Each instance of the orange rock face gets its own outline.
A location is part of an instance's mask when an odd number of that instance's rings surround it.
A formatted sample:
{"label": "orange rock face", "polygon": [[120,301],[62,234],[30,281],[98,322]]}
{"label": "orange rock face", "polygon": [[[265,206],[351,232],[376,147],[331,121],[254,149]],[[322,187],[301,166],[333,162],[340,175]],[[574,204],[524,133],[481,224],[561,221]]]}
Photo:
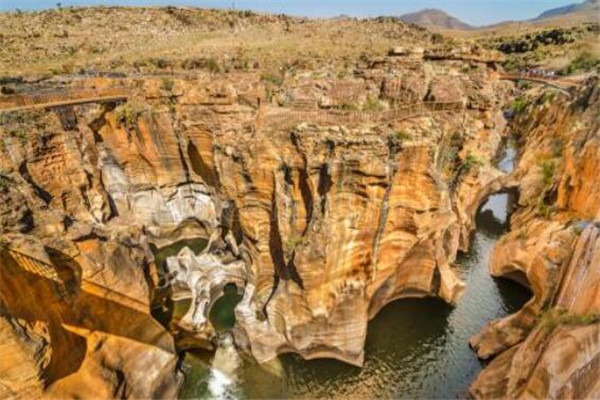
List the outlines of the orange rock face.
{"label": "orange rock face", "polygon": [[[552,106],[537,102],[530,106],[529,112],[517,122],[525,127],[523,152],[515,175],[520,182],[519,210],[511,222],[512,231],[496,247],[490,268],[494,275],[512,278],[530,286],[534,297],[521,311],[502,320],[494,321],[470,341],[480,356],[486,358],[499,354],[471,385],[471,394],[478,398],[594,398],[600,396],[600,386],[597,378],[600,374],[600,317],[599,287],[600,245],[598,189],[600,182],[597,171],[600,155],[597,112],[599,92],[596,84],[581,91],[576,99]],[[579,108],[583,101],[588,107]]]}
{"label": "orange rock face", "polygon": [[[524,352],[528,340],[556,340],[557,346],[539,366],[539,377],[580,368],[585,361],[562,365],[551,364],[562,350],[568,353],[598,332],[591,328],[573,332],[574,344],[561,349],[562,337],[572,328],[556,330],[563,336],[526,336],[535,326],[537,313],[561,297],[576,314],[597,305],[597,297],[590,295],[569,300],[574,290],[584,293],[595,291],[593,267],[589,272],[589,287],[581,287],[576,272],[564,273],[575,243],[582,248],[580,260],[596,260],[587,249],[596,240],[591,227],[580,236],[574,220],[597,220],[598,210],[589,204],[598,201],[597,180],[598,140],[592,136],[578,149],[575,131],[563,138],[558,136],[580,111],[545,110],[548,121],[524,131],[524,152],[516,172],[508,177],[490,165],[501,143],[504,126],[499,107],[502,86],[483,81],[469,84],[449,76],[426,81],[424,73],[410,75],[415,94],[424,90],[438,98],[451,97],[457,87],[468,97],[468,109],[381,124],[348,126],[302,124],[286,129],[261,125],[263,115],[287,112],[273,105],[255,111],[252,102],[241,101],[243,91],[258,87],[244,78],[219,81],[205,75],[194,81],[176,80],[168,94],[157,79],[144,79],[128,103],[114,107],[96,105],[76,106],[77,129],[65,127],[53,113],[41,113],[30,118],[46,128],[23,143],[3,129],[6,146],[1,148],[0,166],[10,184],[0,186],[0,225],[7,233],[2,265],[19,272],[3,283],[2,302],[10,315],[1,326],[19,378],[13,392],[21,394],[27,385],[33,393],[60,398],[97,397],[175,397],[177,389],[176,354],[171,334],[150,316],[150,306],[160,304],[157,291],[183,287],[178,296],[193,298],[193,305],[178,323],[192,337],[209,344],[215,337],[206,312],[228,280],[245,286],[243,299],[236,309],[236,338],[261,363],[285,352],[296,352],[307,358],[332,357],[361,366],[368,322],[385,304],[399,298],[437,296],[452,304],[464,289],[453,268],[458,249],[467,250],[475,212],[485,196],[508,187],[520,188],[519,210],[513,219],[513,231],[494,250],[491,273],[511,277],[530,286],[535,296],[521,313],[493,323],[471,342],[481,357],[491,357],[516,344]],[[188,249],[156,266],[149,244],[160,247],[185,238],[205,238],[210,244],[197,256]],[[498,375],[520,359],[531,357],[512,348],[496,358],[482,376]],[[326,84],[301,86],[316,100],[335,97]],[[9,249],[17,249],[48,267],[29,270]],[[370,70],[363,86],[375,94],[385,78]],[[533,383],[528,389],[516,388],[501,393],[560,393]],[[477,381],[472,392],[481,397],[504,390],[498,386],[482,386]],[[14,320],[34,338],[32,348],[23,348]],[[564,139],[565,146],[558,156],[553,139]],[[33,371],[42,371],[50,377],[42,384]],[[568,270],[582,269],[585,261],[579,261]],[[27,295],[17,296],[19,287],[28,287]],[[29,301],[37,296],[47,308]],[[283,88],[276,95],[285,100]]]}
{"label": "orange rock face", "polygon": [[[440,296],[452,303],[460,293],[461,285],[448,265],[453,259],[457,240],[456,222],[445,187],[435,170],[434,161],[428,147],[403,147],[397,143],[387,142],[378,135],[345,133],[334,130],[318,131],[307,127],[291,133],[268,132],[255,135],[250,146],[236,138],[222,138],[224,150],[215,155],[219,175],[233,178],[223,182],[226,196],[235,200],[244,234],[250,239],[244,244],[252,259],[253,297],[237,309],[239,320],[247,330],[254,355],[260,360],[268,360],[281,351],[295,350],[308,357],[331,355],[360,365],[367,320],[389,301],[403,297]],[[255,316],[263,311],[267,317],[263,322]]]}

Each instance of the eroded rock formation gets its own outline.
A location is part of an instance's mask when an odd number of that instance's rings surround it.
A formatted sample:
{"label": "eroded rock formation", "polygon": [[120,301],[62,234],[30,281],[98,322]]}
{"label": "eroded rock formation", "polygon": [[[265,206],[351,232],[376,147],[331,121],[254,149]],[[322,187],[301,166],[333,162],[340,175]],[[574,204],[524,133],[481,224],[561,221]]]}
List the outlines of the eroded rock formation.
{"label": "eroded rock formation", "polygon": [[574,98],[548,102],[548,94],[534,100],[516,121],[522,129],[523,150],[516,173],[520,192],[518,211],[511,220],[512,231],[496,246],[490,267],[492,274],[515,279],[529,286],[534,296],[521,311],[504,319],[492,322],[470,342],[481,357],[487,358],[500,353],[480,375],[470,389],[476,398],[594,398],[600,394],[597,377],[600,373],[599,353],[599,331],[598,274],[600,265],[598,227],[600,205],[598,173],[591,173],[600,163],[600,128],[597,114],[599,94],[597,85],[589,85]]}
{"label": "eroded rock formation", "polygon": [[[192,306],[175,327],[180,345],[211,347],[215,335],[207,313],[227,282],[235,282],[245,295],[237,310],[236,338],[260,361],[266,361],[283,352],[295,351],[307,358],[333,357],[361,365],[367,322],[388,302],[403,297],[439,296],[451,303],[457,300],[463,287],[452,268],[458,248],[466,246],[472,225],[470,212],[481,199],[479,192],[500,174],[490,164],[501,141],[503,123],[498,106],[504,101],[490,90],[478,94],[467,77],[449,77],[435,67],[408,73],[394,85],[385,70],[396,61],[389,59],[351,81],[360,83],[365,96],[349,97],[344,82],[306,76],[298,85],[276,89],[272,102],[292,96],[317,99],[320,105],[352,100],[364,104],[377,97],[384,108],[394,106],[406,90],[423,100],[456,102],[451,111],[436,115],[423,108],[411,118],[366,124],[364,117],[353,126],[301,124],[294,127],[261,126],[262,114],[288,112],[283,107],[266,106],[257,112],[248,94],[266,90],[244,74],[219,83],[206,74],[193,80],[177,79],[166,87],[161,78],[120,81],[135,89],[125,105],[78,105],[68,113],[28,112],[16,114],[3,125],[1,208],[6,262],[13,264],[9,249],[19,250],[58,271],[59,281],[66,279],[67,297],[58,300],[56,317],[33,304],[21,305],[34,315],[28,323],[52,326],[50,339],[35,339],[36,327],[27,325],[20,332],[28,332],[38,361],[23,364],[22,382],[35,378],[48,396],[140,397],[171,396],[177,387],[173,341],[149,314],[150,305],[159,305],[165,292],[175,299],[192,298]],[[155,265],[149,243],[159,248],[187,237],[211,240],[199,256],[185,249],[162,265]],[[20,313],[13,288],[2,293],[9,323]],[[155,364],[157,376],[151,386],[138,381],[148,362]],[[61,365],[56,356],[70,348],[80,349],[72,362]],[[76,83],[101,87],[116,85],[110,79],[101,78]],[[478,86],[495,85],[501,96],[507,86],[486,81],[483,68]],[[466,92],[486,102],[466,100],[467,111],[456,109]],[[19,243],[26,239],[37,243],[33,254]],[[93,383],[98,392],[85,394],[81,382]],[[481,160],[470,168],[461,167],[468,157]],[[59,370],[54,378],[42,378],[41,372],[55,369]],[[117,324],[131,314],[135,324]],[[107,302],[105,306],[88,305],[88,301]],[[148,356],[133,357],[134,348]],[[21,349],[15,357],[27,358]],[[82,309],[92,314],[83,319]]]}
{"label": "eroded rock formation", "polygon": [[[3,232],[2,267],[11,278],[2,281],[0,331],[15,368],[7,371],[11,384],[1,387],[8,396],[174,398],[179,380],[173,333],[181,347],[212,347],[216,335],[207,314],[227,283],[234,282],[245,295],[236,309],[236,342],[263,363],[285,352],[296,352],[307,358],[332,357],[361,366],[368,321],[386,304],[399,298],[437,296],[452,304],[458,299],[464,286],[453,269],[458,250],[468,250],[476,209],[491,193],[511,187],[520,190],[518,213],[512,219],[513,230],[495,250],[491,273],[517,279],[530,286],[535,298],[517,315],[493,323],[471,342],[483,358],[501,353],[481,376],[498,376],[529,356],[527,342],[556,341],[555,352],[565,351],[558,336],[530,334],[541,310],[563,299],[565,309],[593,306],[597,299],[569,300],[574,281],[563,272],[594,264],[595,228],[589,226],[580,237],[575,220],[597,221],[598,207],[598,142],[590,104],[597,102],[597,92],[589,88],[587,105],[562,103],[521,120],[524,144],[518,170],[508,176],[492,166],[506,131],[501,111],[512,85],[495,80],[495,73],[476,60],[457,59],[407,66],[400,60],[389,57],[358,62],[354,76],[342,78],[320,71],[303,71],[285,84],[264,81],[254,73],[231,72],[221,79],[209,74],[168,78],[86,79],[70,83],[74,86],[128,86],[132,92],[126,103],[77,105],[68,112],[16,112],[0,128],[0,226]],[[191,299],[191,306],[170,332],[151,317],[150,308],[161,304],[165,297]],[[157,264],[151,251],[191,237],[207,240],[209,244],[199,255],[187,248]],[[476,383],[471,392],[483,398],[489,394],[560,393],[535,384],[524,390],[520,378],[508,389]],[[321,113],[319,122],[275,125],[308,104]],[[377,114],[408,102],[418,105],[402,118],[384,120]],[[598,332],[589,327],[573,334],[577,346]],[[453,105],[446,112],[422,101]],[[579,261],[571,257],[573,245],[580,249]],[[558,163],[557,140],[565,144]],[[539,371],[551,371],[551,364],[539,363]],[[583,113],[585,126],[572,124]],[[581,364],[569,364],[564,371],[574,371]],[[588,386],[575,393],[593,393]]]}

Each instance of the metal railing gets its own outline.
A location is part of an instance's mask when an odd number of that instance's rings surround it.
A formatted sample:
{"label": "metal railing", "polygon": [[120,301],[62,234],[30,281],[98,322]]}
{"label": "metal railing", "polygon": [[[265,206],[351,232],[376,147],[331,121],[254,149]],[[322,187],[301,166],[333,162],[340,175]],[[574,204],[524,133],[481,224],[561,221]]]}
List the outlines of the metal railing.
{"label": "metal railing", "polygon": [[[60,298],[66,298],[73,294],[77,289],[71,287],[75,283],[71,281],[66,281],[60,277],[54,265],[14,249],[8,247],[7,252],[17,264],[21,268],[28,272],[49,280],[55,283]],[[81,289],[92,294],[124,305],[142,312],[148,312],[149,305],[140,300],[116,291],[87,279],[83,278],[81,281]]]}
{"label": "metal railing", "polygon": [[63,279],[60,278],[54,266],[46,262],[12,249],[8,249],[8,253],[13,259],[23,270],[46,279],[50,280],[54,283],[60,298],[68,297],[69,291],[66,284]]}

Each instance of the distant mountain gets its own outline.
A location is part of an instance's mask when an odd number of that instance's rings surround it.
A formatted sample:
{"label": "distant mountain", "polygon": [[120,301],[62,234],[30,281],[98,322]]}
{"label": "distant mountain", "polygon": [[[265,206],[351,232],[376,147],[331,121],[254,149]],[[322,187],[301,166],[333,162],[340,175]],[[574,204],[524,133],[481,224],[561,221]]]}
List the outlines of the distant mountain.
{"label": "distant mountain", "polygon": [[582,3],[575,3],[568,5],[556,8],[551,9],[544,12],[534,19],[534,21],[556,17],[564,16],[570,14],[574,13],[587,12],[600,12],[600,0],[587,0]]}
{"label": "distant mountain", "polygon": [[424,9],[420,11],[405,14],[399,17],[400,20],[407,23],[413,23],[417,25],[429,28],[435,28],[447,30],[468,30],[473,29],[473,27],[439,9]]}

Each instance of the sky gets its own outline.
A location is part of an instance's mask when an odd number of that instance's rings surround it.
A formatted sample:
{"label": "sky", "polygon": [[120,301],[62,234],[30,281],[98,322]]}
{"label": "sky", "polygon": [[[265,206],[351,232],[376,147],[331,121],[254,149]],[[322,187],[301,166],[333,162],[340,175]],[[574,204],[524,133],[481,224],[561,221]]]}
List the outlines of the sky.
{"label": "sky", "polygon": [[548,9],[563,6],[580,0],[422,0],[262,0],[0,0],[0,11],[27,10],[36,10],[56,7],[57,2],[60,1],[63,7],[74,6],[105,5],[152,6],[160,6],[173,5],[218,8],[230,8],[235,4],[236,9],[248,9],[259,11],[314,17],[334,17],[342,14],[360,17],[387,15],[397,16],[409,12],[417,11],[426,8],[436,8],[441,9],[462,20],[473,25],[484,25],[509,20],[521,20],[533,18]]}

